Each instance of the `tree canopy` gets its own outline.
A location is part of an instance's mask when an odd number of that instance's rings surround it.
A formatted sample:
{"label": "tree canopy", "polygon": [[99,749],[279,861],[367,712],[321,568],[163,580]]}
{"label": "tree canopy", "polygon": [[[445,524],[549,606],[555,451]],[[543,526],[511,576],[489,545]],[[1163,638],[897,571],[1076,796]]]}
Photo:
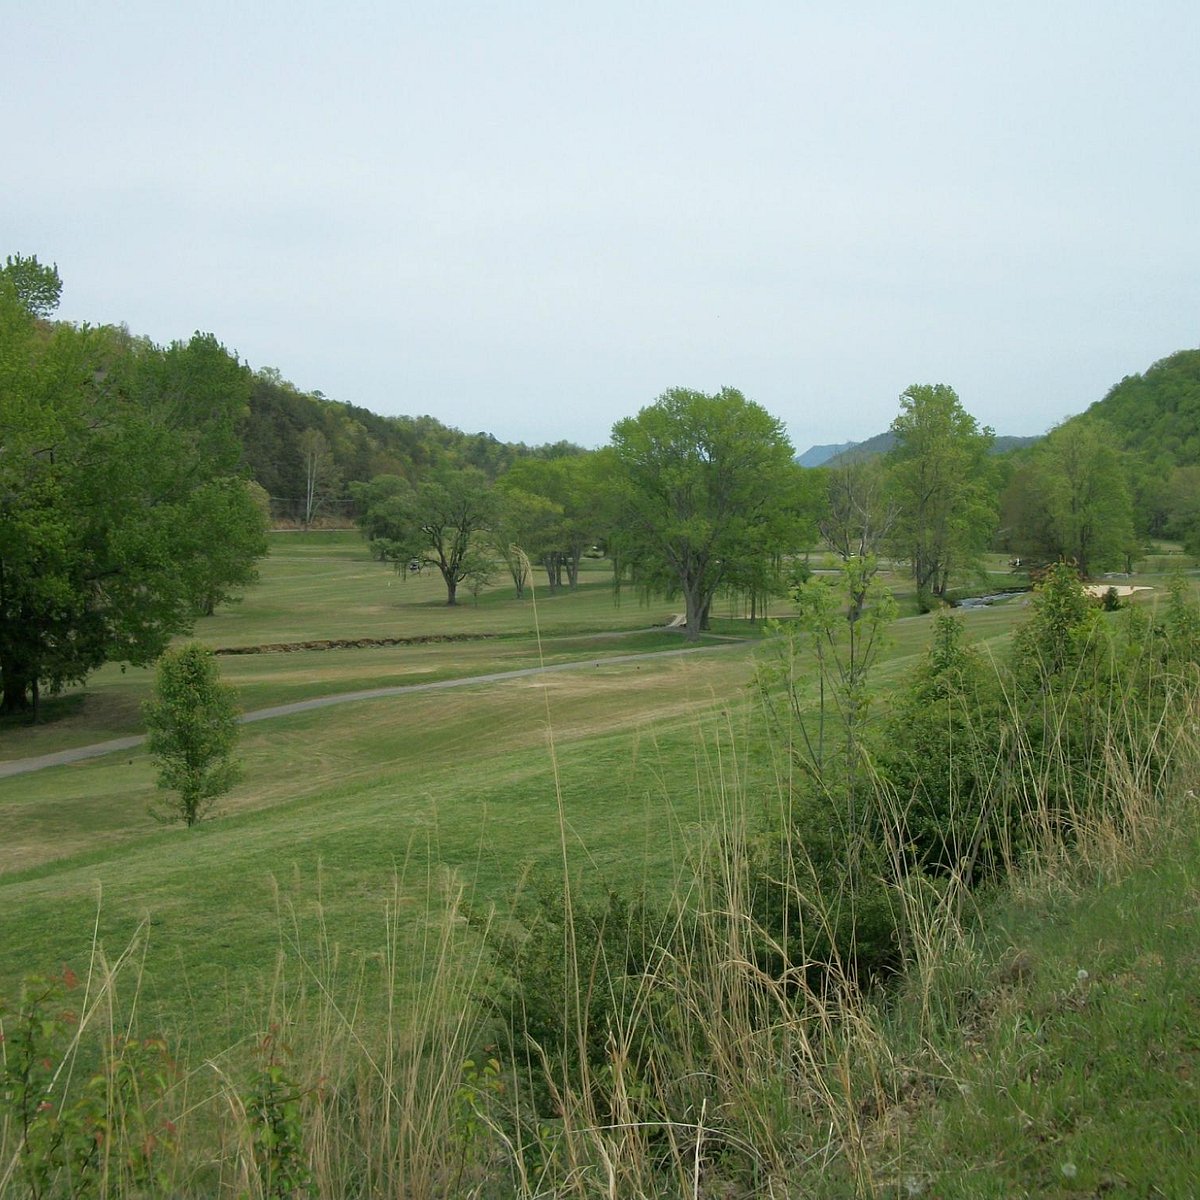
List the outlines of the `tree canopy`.
{"label": "tree canopy", "polygon": [[221,682],[215,657],[210,648],[195,643],[168,650],[159,660],[154,695],[141,706],[148,731],[147,748],[158,765],[158,786],[176,796],[162,804],[155,814],[166,820],[182,820],[189,828],[199,822],[215,799],[229,790],[240,776],[240,766],[232,757],[238,734],[238,713],[235,692]]}
{"label": "tree canopy", "polygon": [[619,561],[645,586],[677,592],[685,599],[687,637],[698,638],[716,590],[727,577],[768,556],[791,548],[796,518],[795,498],[800,472],[781,422],[731,387],[712,395],[677,387],[664,393],[656,402],[614,426],[612,442],[613,486],[616,500],[613,542]]}
{"label": "tree canopy", "polygon": [[39,263],[36,255],[28,257],[18,254],[6,256],[5,266],[0,269],[0,288],[11,289],[11,293],[30,315],[41,318],[47,317],[57,309],[61,295],[62,283],[56,264],[48,266]]}
{"label": "tree canopy", "polygon": [[208,334],[162,348],[111,327],[87,328],[41,322],[9,289],[0,289],[0,677],[3,712],[36,706],[39,689],[80,681],[99,664],[111,660],[143,665],[158,657],[172,635],[190,628],[196,614],[250,581],[254,559],[265,552],[264,519],[238,469],[240,450],[235,428],[246,407],[249,374]]}
{"label": "tree canopy", "polygon": [[1200,463],[1200,349],[1179,351],[1155,363],[1143,373],[1128,376],[1112,387],[1106,396],[1073,421],[1100,420],[1107,424],[1119,448],[1141,452],[1151,461],[1162,460],[1169,466],[1186,466]]}
{"label": "tree canopy", "polygon": [[901,397],[901,411],[891,426],[897,442],[888,455],[892,495],[897,507],[894,534],[897,550],[910,559],[919,594],[944,596],[952,571],[969,565],[990,538],[995,525],[995,500],[989,481],[988,453],[993,437],[991,429],[981,427],[963,407],[953,388],[940,384],[911,386]]}
{"label": "tree canopy", "polygon": [[401,478],[384,476],[352,489],[360,507],[359,525],[379,556],[403,568],[411,559],[437,567],[447,588],[447,605],[456,605],[458,584],[484,567],[479,535],[488,529],[497,503],[487,477],[475,467],[443,472],[413,487]]}
{"label": "tree canopy", "polygon": [[1027,463],[1017,470],[1002,496],[1002,506],[1009,544],[1022,555],[1045,560],[1062,559],[1075,563],[1082,574],[1122,566],[1133,545],[1132,503],[1127,482],[1127,465],[1112,432],[1100,420],[1071,420],[1053,430],[1032,452]]}

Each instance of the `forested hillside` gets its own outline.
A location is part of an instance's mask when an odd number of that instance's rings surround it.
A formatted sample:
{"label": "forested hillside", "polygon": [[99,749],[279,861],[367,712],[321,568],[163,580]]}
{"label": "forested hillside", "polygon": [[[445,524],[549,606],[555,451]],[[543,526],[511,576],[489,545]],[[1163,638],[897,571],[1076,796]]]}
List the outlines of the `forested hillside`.
{"label": "forested hillside", "polygon": [[1180,351],[1153,364],[1144,374],[1127,376],[1112,388],[1104,398],[1090,406],[1084,417],[1104,420],[1117,434],[1123,448],[1141,453],[1150,460],[1178,467],[1192,466],[1200,462],[1200,349]]}
{"label": "forested hillside", "polygon": [[447,426],[430,416],[382,416],[357,406],[328,399],[319,392],[305,393],[268,367],[254,373],[248,415],[242,427],[245,465],[271,498],[274,517],[304,521],[330,514],[344,514],[351,503],[349,485],[383,475],[400,476],[412,482],[440,468],[476,467],[494,480],[521,457],[554,458],[580,453],[580,448],[567,442],[530,447],[520,443],[506,443],[485,432],[468,434]]}
{"label": "forested hillside", "polygon": [[1107,545],[1102,557],[1109,562],[1120,556],[1123,541],[1128,563],[1146,538],[1167,537],[1181,542],[1190,553],[1200,552],[1200,350],[1182,350],[1152,365],[1144,374],[1127,376],[1083,413],[1064,421],[1034,448],[1016,453],[1003,465],[1009,479],[1001,500],[1001,528],[1018,532],[1007,547],[1021,554],[1042,555],[1053,540],[1044,533],[1053,512],[1071,512],[1072,544]]}

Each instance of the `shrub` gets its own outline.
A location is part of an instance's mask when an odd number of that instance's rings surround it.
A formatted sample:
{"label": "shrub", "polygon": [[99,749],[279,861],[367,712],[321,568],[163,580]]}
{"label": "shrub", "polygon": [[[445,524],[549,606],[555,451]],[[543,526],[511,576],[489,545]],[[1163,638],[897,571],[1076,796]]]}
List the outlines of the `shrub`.
{"label": "shrub", "polygon": [[807,989],[820,995],[848,984],[865,988],[888,977],[898,968],[904,956],[904,911],[895,890],[894,861],[881,841],[847,827],[846,813],[824,796],[808,791],[795,799],[789,821],[749,838],[746,846],[747,906],[754,923],[755,955],[761,970],[791,987],[802,982]]}
{"label": "shrub", "polygon": [[613,1032],[635,1030],[635,1012],[644,998],[642,987],[649,965],[660,956],[665,921],[641,898],[630,900],[611,889],[594,899],[575,898],[561,881],[540,872],[530,878],[516,899],[508,921],[491,923],[471,917],[486,932],[496,969],[483,998],[498,1019],[502,1057],[515,1063],[532,1088],[538,1111],[545,1116],[557,1115],[557,1095],[586,1089],[603,1108],[602,1090],[594,1086],[605,1074]]}
{"label": "shrub", "polygon": [[1000,741],[1001,715],[995,673],[964,642],[963,624],[946,610],[934,616],[931,643],[926,657],[896,694],[879,740],[876,761],[893,804],[876,836],[881,842],[892,832],[908,866],[936,875],[963,869],[969,879],[978,879],[995,856],[996,838],[994,811],[987,801]]}

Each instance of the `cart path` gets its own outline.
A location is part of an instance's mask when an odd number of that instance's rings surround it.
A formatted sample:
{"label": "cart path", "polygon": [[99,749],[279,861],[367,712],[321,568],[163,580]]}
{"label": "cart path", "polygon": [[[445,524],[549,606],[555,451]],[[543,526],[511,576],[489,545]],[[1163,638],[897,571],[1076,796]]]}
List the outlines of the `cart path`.
{"label": "cart path", "polygon": [[[525,677],[694,654],[709,653],[745,646],[757,639],[723,639],[717,644],[612,656],[503,671],[415,684],[390,686],[313,698],[244,713],[239,722],[246,724],[342,704],[500,682]],[[0,762],[0,779],[73,763],[139,747],[145,740],[145,735],[134,735],[33,757]]]}

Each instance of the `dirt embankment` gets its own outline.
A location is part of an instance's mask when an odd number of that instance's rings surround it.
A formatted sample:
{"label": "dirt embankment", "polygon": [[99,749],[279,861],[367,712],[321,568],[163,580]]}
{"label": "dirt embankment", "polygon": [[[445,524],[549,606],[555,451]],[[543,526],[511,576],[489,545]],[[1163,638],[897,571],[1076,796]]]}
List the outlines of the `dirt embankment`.
{"label": "dirt embankment", "polygon": [[213,653],[217,655],[243,655],[350,649],[361,649],[437,643],[461,642],[499,638],[501,633],[477,633],[440,634],[385,638],[325,639],[298,642],[265,644],[216,648]]}

